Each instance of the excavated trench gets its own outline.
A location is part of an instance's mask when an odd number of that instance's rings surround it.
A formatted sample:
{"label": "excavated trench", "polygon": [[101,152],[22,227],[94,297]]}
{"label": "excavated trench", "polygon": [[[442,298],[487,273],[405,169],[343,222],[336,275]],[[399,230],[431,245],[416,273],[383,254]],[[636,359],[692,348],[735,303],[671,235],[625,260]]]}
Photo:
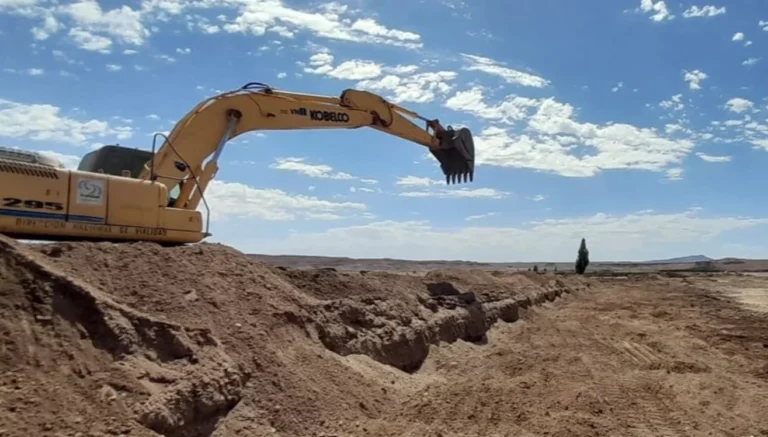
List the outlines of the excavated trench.
{"label": "excavated trench", "polygon": [[[250,424],[252,435],[268,434],[278,412],[267,412],[270,397],[301,396],[302,367],[288,368],[280,361],[289,349],[305,350],[313,342],[341,356],[361,354],[407,373],[417,372],[429,355],[430,347],[459,340],[483,344],[489,329],[499,321],[514,323],[527,308],[589,286],[582,278],[568,282],[534,274],[491,274],[486,272],[438,271],[420,277],[390,273],[341,273],[327,269],[308,271],[271,267],[251,261],[237,251],[215,245],[162,249],[150,244],[114,245],[97,243],[61,244],[29,248],[0,235],[0,312],[2,316],[0,359],[0,387],[17,387],[18,374],[29,380],[29,390],[16,390],[11,398],[23,406],[8,417],[8,423],[31,434],[59,422],[83,433],[92,428],[87,421],[76,422],[79,413],[96,409],[104,425],[104,434],[145,435],[134,424],[166,437],[213,437],[235,410],[238,417],[258,405],[260,413],[238,421]],[[41,407],[25,398],[60,400],[45,423],[36,423]],[[292,344],[290,331],[297,328],[312,341]],[[323,367],[324,359],[316,356],[304,365]],[[309,399],[316,399],[318,391],[310,388]],[[369,406],[360,414],[372,415]],[[338,400],[349,396],[340,392]],[[249,406],[238,409],[245,400]]]}
{"label": "excavated trench", "polygon": [[[360,299],[334,299],[310,310],[310,316],[286,315],[286,321],[299,326],[311,337],[321,342],[326,348],[340,355],[361,354],[366,355],[381,363],[392,366],[407,373],[417,372],[428,357],[430,346],[438,346],[441,342],[450,343],[460,340],[484,345],[487,331],[499,321],[512,323],[518,320],[522,311],[546,301],[553,301],[563,294],[586,288],[589,284],[581,284],[570,289],[561,280],[553,280],[524,294],[515,289],[512,285],[500,283],[490,293],[487,286],[458,285],[450,281],[428,276],[412,288],[422,312],[416,312],[409,318],[393,318],[382,309],[382,300],[368,297]],[[325,282],[343,282],[350,275],[336,273],[331,270],[324,270]],[[303,274],[317,279],[318,273],[294,272],[294,277]]]}

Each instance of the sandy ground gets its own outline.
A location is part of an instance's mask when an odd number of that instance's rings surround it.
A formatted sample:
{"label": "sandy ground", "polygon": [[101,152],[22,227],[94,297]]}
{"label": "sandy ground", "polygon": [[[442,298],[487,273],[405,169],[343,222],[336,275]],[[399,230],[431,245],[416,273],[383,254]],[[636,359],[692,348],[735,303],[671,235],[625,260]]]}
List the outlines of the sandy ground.
{"label": "sandy ground", "polygon": [[259,263],[225,246],[209,245],[164,249],[152,245],[56,244],[28,248],[0,236],[0,436],[134,436],[197,437],[260,436],[427,436],[768,436],[768,318],[761,310],[768,279],[762,276],[655,274],[601,277],[447,269],[414,275],[286,269]]}
{"label": "sandy ground", "polygon": [[[743,279],[736,284],[732,284],[727,281],[715,281],[714,287],[710,287],[716,291],[725,293],[732,298],[741,303],[747,308],[757,311],[768,313],[768,273],[747,273]],[[750,282],[749,277],[756,278]]]}
{"label": "sandy ground", "polygon": [[[409,397],[399,412],[409,419],[396,435],[559,436],[755,436],[768,434],[768,319],[738,307],[721,296],[702,291],[699,281],[660,280],[634,282],[619,281],[534,309],[521,321],[491,329],[488,344],[480,347],[461,342],[439,348],[430,357],[418,377],[431,378],[433,382]],[[735,288],[740,281],[733,278],[721,281]],[[381,429],[391,429],[391,424],[381,424]]]}

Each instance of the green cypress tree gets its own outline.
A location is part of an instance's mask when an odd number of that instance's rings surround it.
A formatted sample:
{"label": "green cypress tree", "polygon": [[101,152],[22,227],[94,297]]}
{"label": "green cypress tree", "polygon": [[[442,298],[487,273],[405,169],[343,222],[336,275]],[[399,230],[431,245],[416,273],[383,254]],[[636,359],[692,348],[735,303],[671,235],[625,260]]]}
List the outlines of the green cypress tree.
{"label": "green cypress tree", "polygon": [[576,261],[575,270],[577,274],[583,274],[586,270],[589,263],[589,252],[586,246],[585,238],[582,238],[580,246],[578,252],[578,257]]}

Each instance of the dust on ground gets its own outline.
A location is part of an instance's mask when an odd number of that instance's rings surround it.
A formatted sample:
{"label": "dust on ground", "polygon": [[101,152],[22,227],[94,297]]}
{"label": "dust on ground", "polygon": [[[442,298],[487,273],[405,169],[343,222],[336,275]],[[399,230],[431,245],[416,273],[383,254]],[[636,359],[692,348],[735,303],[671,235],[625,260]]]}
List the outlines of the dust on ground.
{"label": "dust on ground", "polygon": [[730,287],[756,287],[767,279],[730,275],[636,275],[620,278],[446,269],[419,275],[280,268],[257,262],[230,248],[211,244],[171,248],[151,244],[67,243],[25,246],[0,236],[0,436],[134,436],[197,437],[254,436],[678,436],[768,436],[768,318],[719,290]]}
{"label": "dust on ground", "polygon": [[766,313],[768,313],[768,273],[747,273],[736,283],[727,279],[722,280],[714,279],[708,284],[710,289],[726,294],[749,309]]}

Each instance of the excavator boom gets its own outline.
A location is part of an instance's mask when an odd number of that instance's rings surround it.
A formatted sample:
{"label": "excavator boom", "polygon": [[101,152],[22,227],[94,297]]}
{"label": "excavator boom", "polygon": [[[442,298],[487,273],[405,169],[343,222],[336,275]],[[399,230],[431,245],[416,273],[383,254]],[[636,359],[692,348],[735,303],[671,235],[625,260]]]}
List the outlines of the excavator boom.
{"label": "excavator boom", "polygon": [[[220,94],[201,102],[178,122],[160,148],[141,174],[139,178],[161,182],[171,191],[178,185],[182,185],[181,194],[175,203],[175,207],[197,209],[201,195],[218,169],[218,159],[227,141],[247,132],[258,130],[352,129],[369,127],[427,147],[440,164],[447,183],[459,183],[474,179],[474,145],[470,131],[465,128],[457,130],[443,128],[438,120],[429,120],[413,112],[388,102],[380,96],[366,91],[347,89],[336,97],[277,91],[264,84],[255,82],[247,84],[240,89]],[[426,124],[422,129],[407,117],[418,119]]]}
{"label": "excavator boom", "polygon": [[[226,142],[244,133],[256,130],[295,130],[372,128],[426,147],[439,163],[448,184],[472,181],[474,174],[474,146],[471,132],[466,128],[443,127],[438,120],[430,120],[367,91],[346,89],[337,97],[278,91],[262,83],[252,82],[238,89],[217,95],[201,102],[184,116],[165,137],[158,150],[151,152],[109,144],[85,156],[76,170],[69,170],[55,162],[32,152],[5,149],[0,151],[0,232],[18,238],[41,240],[153,241],[170,244],[196,243],[210,236],[198,206],[205,201],[205,189],[218,172],[218,161]],[[413,120],[425,122],[420,128]]]}

